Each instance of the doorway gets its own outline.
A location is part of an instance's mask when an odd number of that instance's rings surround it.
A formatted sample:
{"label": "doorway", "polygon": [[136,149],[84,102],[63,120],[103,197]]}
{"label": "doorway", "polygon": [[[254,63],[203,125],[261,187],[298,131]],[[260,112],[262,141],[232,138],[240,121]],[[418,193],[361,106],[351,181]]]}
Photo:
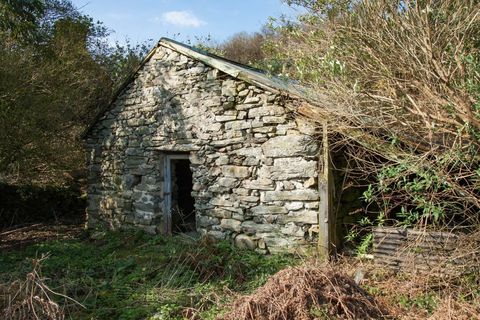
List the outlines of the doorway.
{"label": "doorway", "polygon": [[191,194],[193,185],[191,168],[188,154],[174,154],[166,156],[165,167],[165,233],[170,234],[187,233],[196,231],[196,225],[194,199]]}

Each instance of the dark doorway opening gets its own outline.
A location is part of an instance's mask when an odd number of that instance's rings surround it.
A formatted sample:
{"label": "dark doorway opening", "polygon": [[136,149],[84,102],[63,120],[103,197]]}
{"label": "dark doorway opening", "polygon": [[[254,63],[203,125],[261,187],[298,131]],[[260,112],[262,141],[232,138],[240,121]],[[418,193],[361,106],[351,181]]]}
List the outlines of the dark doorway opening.
{"label": "dark doorway opening", "polygon": [[187,159],[171,159],[171,184],[172,188],[171,192],[172,196],[171,209],[171,232],[174,234],[191,232],[196,231],[195,209],[194,204],[194,199],[191,194],[193,185],[192,178],[192,172],[190,168],[190,161]]}

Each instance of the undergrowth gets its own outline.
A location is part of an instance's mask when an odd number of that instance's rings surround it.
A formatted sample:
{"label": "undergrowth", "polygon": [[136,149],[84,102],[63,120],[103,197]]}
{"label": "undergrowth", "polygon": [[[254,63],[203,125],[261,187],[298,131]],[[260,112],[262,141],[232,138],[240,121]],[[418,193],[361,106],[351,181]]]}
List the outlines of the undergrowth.
{"label": "undergrowth", "polygon": [[[274,291],[296,291],[295,287],[307,280],[297,276],[288,277],[284,287],[278,288],[271,282],[285,272],[286,266],[299,265],[298,270],[311,270],[321,273],[330,270],[343,273],[347,277],[343,284],[358,278],[363,291],[385,308],[385,313],[394,318],[405,319],[427,318],[434,319],[469,319],[480,316],[480,276],[477,270],[460,276],[439,278],[432,275],[395,273],[359,258],[345,257],[329,265],[321,264],[315,259],[281,255],[268,256],[236,248],[227,242],[212,244],[179,236],[169,238],[148,235],[141,232],[108,232],[99,240],[83,239],[51,241],[30,246],[21,251],[2,252],[0,256],[0,319],[3,310],[26,307],[59,306],[66,319],[160,319],[164,320],[181,319],[216,319],[230,312],[243,301],[264,299],[266,306],[281,296]],[[310,306],[311,317],[342,318],[341,314],[333,315],[327,304],[309,305],[307,300],[301,302]],[[36,288],[36,293],[45,288],[43,300],[33,301],[28,300],[28,291],[9,304],[8,299],[28,287]],[[326,296],[328,301],[345,301],[349,296],[338,293],[339,287]],[[263,293],[273,292],[275,298],[271,300]],[[280,271],[276,277],[270,276]],[[25,306],[24,301],[31,302]]]}
{"label": "undergrowth", "polygon": [[270,276],[288,265],[295,264],[297,260],[293,256],[283,255],[267,256],[250,251],[240,250],[225,242],[209,244],[179,237],[167,238],[160,236],[151,236],[141,232],[112,232],[107,234],[100,240],[76,240],[48,242],[31,246],[22,251],[3,253],[0,257],[0,283],[10,283],[17,279],[22,279],[31,271],[33,259],[49,253],[49,258],[43,261],[41,272],[52,289],[76,300],[83,305],[85,310],[69,300],[58,299],[60,304],[64,305],[67,319],[181,319],[195,315],[203,319],[213,319],[223,311],[220,306],[226,304],[236,293],[248,293],[264,283]]}

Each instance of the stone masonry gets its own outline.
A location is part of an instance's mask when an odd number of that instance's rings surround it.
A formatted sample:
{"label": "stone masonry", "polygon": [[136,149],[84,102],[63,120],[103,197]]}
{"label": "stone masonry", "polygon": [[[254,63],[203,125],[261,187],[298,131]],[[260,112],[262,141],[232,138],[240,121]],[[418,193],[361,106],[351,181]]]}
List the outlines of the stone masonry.
{"label": "stone masonry", "polygon": [[193,175],[193,195],[195,202],[197,230],[204,235],[218,239],[232,239],[237,246],[266,252],[293,251],[311,241],[311,230],[318,230],[319,193],[317,189],[318,169],[318,143],[313,137],[313,128],[293,116],[294,100],[282,95],[266,91],[164,46],[160,42],[150,58],[89,131],[87,138],[89,178],[88,201],[88,222],[91,227],[106,226],[113,229],[123,226],[135,226],[153,233],[164,232],[164,167],[165,155],[178,152],[188,153]]}

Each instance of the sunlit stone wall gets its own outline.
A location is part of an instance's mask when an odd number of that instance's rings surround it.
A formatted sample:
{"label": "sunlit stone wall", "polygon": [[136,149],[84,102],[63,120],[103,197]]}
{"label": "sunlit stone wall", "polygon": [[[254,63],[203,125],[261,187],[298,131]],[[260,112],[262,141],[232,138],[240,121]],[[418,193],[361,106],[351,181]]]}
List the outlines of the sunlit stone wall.
{"label": "sunlit stone wall", "polygon": [[293,251],[309,242],[318,222],[319,195],[317,191],[318,161],[318,142],[313,137],[314,132],[311,126],[293,116],[294,100],[269,92],[235,79],[217,70],[160,45],[150,60],[144,65],[135,78],[118,97],[112,106],[94,126],[87,138],[89,178],[88,200],[88,222],[91,227],[106,226],[113,229],[122,226],[135,226],[153,233],[163,231],[164,156],[170,152],[189,152],[193,176],[193,196],[195,200],[197,230],[204,235],[220,239],[232,239],[238,246],[251,248],[264,252]]}

